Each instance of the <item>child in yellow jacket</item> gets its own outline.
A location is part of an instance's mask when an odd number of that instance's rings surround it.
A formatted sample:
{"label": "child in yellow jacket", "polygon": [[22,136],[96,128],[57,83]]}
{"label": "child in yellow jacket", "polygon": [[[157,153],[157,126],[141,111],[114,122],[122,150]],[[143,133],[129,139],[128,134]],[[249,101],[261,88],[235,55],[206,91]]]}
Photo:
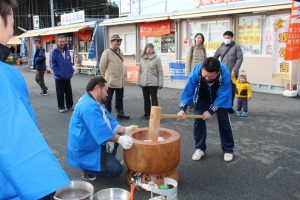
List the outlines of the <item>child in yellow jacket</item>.
{"label": "child in yellow jacket", "polygon": [[238,80],[236,80],[235,76],[232,76],[232,81],[233,83],[236,87],[237,107],[237,112],[236,110],[237,117],[247,117],[248,115],[248,101],[251,99],[252,95],[252,88],[251,84],[247,82],[247,77],[245,72],[243,71],[241,71],[239,75]]}

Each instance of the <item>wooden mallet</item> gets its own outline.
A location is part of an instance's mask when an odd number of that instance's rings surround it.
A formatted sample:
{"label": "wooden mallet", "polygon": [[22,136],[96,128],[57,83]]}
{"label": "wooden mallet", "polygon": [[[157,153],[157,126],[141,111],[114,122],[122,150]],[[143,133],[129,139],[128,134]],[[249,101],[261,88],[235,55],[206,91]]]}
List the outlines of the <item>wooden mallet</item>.
{"label": "wooden mallet", "polygon": [[[179,118],[177,114],[161,114],[161,107],[156,106],[152,106],[151,109],[149,124],[149,139],[153,141],[151,142],[157,142],[158,137],[159,133],[160,123],[160,119],[177,119]],[[185,115],[185,118],[190,119],[194,119],[203,118],[203,115]]]}

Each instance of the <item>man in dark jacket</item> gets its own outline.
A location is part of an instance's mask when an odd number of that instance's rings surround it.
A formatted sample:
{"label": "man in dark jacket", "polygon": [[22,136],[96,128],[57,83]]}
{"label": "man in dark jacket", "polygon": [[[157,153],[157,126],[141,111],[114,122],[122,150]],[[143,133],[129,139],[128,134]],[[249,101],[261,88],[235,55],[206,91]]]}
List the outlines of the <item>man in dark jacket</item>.
{"label": "man in dark jacket", "polygon": [[234,143],[231,126],[228,114],[228,110],[231,106],[231,98],[232,94],[231,87],[231,78],[228,70],[226,66],[215,58],[211,57],[205,59],[203,63],[196,65],[193,71],[189,76],[180,98],[180,111],[178,114],[179,119],[184,119],[186,110],[188,106],[193,104],[195,109],[195,114],[203,114],[203,119],[196,119],[194,125],[194,129],[195,151],[192,157],[192,159],[196,161],[201,159],[204,155],[206,150],[206,140],[207,132],[205,120],[209,120],[216,113],[218,120],[221,144],[224,155],[224,162],[232,161],[233,157],[233,151]]}
{"label": "man in dark jacket", "polygon": [[[228,68],[231,75],[232,76],[236,76],[234,77],[238,78],[239,68],[241,67],[243,60],[243,53],[239,45],[237,45],[234,40],[233,42],[234,33],[230,31],[225,31],[223,35],[224,41],[220,47],[217,50],[214,55],[215,58],[220,58],[220,61],[224,63],[227,67]],[[232,107],[233,105],[235,94],[235,87],[233,83],[232,86]],[[230,107],[229,111],[230,113],[234,113],[234,109]]]}
{"label": "man in dark jacket", "polygon": [[35,40],[35,44],[36,50],[34,57],[34,69],[38,70],[36,75],[35,80],[39,85],[41,87],[42,91],[40,94],[41,95],[46,96],[48,88],[46,86],[44,80],[44,76],[46,69],[46,64],[45,49],[41,47],[41,43],[40,40]]}
{"label": "man in dark jacket", "polygon": [[67,109],[72,111],[73,109],[73,100],[71,84],[71,79],[73,75],[74,71],[72,64],[71,59],[70,53],[68,48],[66,45],[64,36],[60,36],[59,35],[58,40],[57,48],[54,49],[51,53],[51,59],[50,63],[52,70],[53,71],[55,80],[57,97],[58,105],[59,112],[62,113],[66,112],[64,99],[66,99],[66,105]]}

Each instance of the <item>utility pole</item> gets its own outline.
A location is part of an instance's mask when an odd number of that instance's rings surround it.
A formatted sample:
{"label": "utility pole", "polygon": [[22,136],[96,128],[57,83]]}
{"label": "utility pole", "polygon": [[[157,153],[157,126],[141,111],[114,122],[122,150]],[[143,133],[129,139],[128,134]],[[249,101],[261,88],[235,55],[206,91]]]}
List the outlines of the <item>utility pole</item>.
{"label": "utility pole", "polygon": [[167,0],[165,0],[165,12],[169,11],[168,10],[167,5]]}
{"label": "utility pole", "polygon": [[139,13],[137,14],[141,15],[141,0],[139,0]]}
{"label": "utility pole", "polygon": [[51,18],[51,26],[54,27],[55,26],[54,15],[54,7],[53,0],[50,0],[50,4]]}

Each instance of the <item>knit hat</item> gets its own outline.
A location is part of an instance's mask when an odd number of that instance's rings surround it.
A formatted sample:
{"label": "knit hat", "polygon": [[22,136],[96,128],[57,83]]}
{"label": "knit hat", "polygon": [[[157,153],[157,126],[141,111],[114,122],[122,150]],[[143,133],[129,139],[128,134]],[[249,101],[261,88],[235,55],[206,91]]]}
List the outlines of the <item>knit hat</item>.
{"label": "knit hat", "polygon": [[247,81],[247,76],[244,70],[241,70],[239,74],[239,78],[240,76],[244,76]]}

